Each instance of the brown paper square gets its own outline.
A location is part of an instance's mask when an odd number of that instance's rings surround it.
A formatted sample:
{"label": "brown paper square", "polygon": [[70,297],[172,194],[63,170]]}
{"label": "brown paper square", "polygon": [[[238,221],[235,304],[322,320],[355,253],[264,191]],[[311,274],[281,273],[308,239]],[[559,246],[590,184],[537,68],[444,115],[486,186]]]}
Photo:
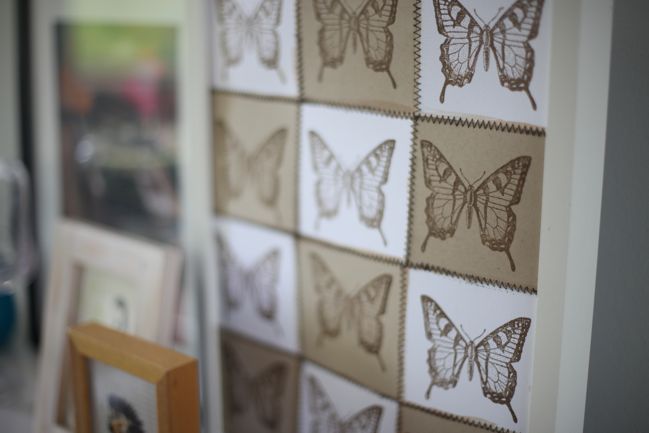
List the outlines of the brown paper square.
{"label": "brown paper square", "polygon": [[[528,288],[536,288],[537,282],[544,147],[544,137],[526,134],[443,124],[421,119],[416,125],[417,137],[414,149],[414,194],[411,203],[412,211],[410,253],[410,260],[414,265],[440,267],[450,271]],[[498,227],[508,227],[507,210],[502,204],[507,203],[514,194],[515,178],[523,176],[525,160],[518,157],[529,157],[529,164],[520,197],[520,202],[511,206],[515,219],[515,230],[509,251],[516,270],[513,270],[505,249],[492,243],[495,231],[488,232],[483,243],[479,215],[490,215],[485,226],[493,227],[496,214],[499,219]],[[433,185],[444,185],[438,190],[440,199],[434,201],[434,206],[428,207],[427,200],[434,192],[425,185],[422,146],[427,148],[429,166],[438,168],[429,178]],[[475,191],[476,207],[465,204],[461,212],[453,214],[449,209],[459,209],[465,199],[470,202],[468,195],[453,191],[468,190],[471,182]],[[444,229],[429,237],[428,217],[441,223],[435,226]],[[489,181],[489,205],[484,204],[485,189],[477,190]],[[428,140],[441,154],[442,159],[431,156],[436,154],[430,145],[422,144]],[[509,170],[500,168],[506,165],[510,168],[515,167],[513,178],[508,176]],[[457,221],[454,234],[450,222],[454,217]],[[471,216],[471,227],[467,228],[469,211]],[[489,179],[497,170],[499,175]],[[485,245],[491,243],[493,249]]]}
{"label": "brown paper square", "polygon": [[214,146],[213,175],[216,211],[287,230],[294,230],[296,225],[296,185],[298,105],[290,102],[261,100],[221,93],[214,93]]}
{"label": "brown paper square", "polygon": [[[399,353],[399,300],[402,282],[400,266],[325,247],[319,244],[302,240],[298,244],[301,285],[301,322],[303,351],[307,358],[379,393],[396,398],[398,387]],[[321,311],[326,314],[328,326],[323,325]],[[365,345],[361,343],[360,335],[366,336]],[[330,296],[324,292],[328,289],[333,289]],[[335,288],[341,289],[336,297]],[[384,311],[380,308],[384,301]]]}
{"label": "brown paper square", "polygon": [[[415,2],[403,0],[392,0],[380,2],[365,0],[306,0],[300,2],[300,20],[301,53],[304,90],[306,99],[369,107],[400,112],[414,112],[415,90]],[[366,60],[364,30],[350,30],[347,37],[342,36],[347,25],[354,26],[370,15],[376,17],[375,8],[383,8],[386,17],[394,10],[394,22],[387,27],[392,39],[392,51],[379,49],[373,51],[374,55],[369,62],[377,71],[367,65]],[[323,3],[323,8],[332,11],[333,20],[322,15],[327,22],[326,32],[315,14],[318,3]],[[383,25],[373,26],[371,43],[382,45]],[[370,23],[380,22],[375,18],[370,18]],[[326,37],[321,45],[320,36]],[[350,10],[356,10],[356,17]],[[390,75],[394,80],[394,88]],[[386,46],[391,46],[387,40]]]}
{"label": "brown paper square", "polygon": [[[299,360],[294,356],[265,347],[227,331],[221,330],[224,407],[224,419],[225,431],[229,433],[249,432],[264,433],[284,432],[289,433],[296,431],[297,403],[299,372]],[[232,389],[241,400],[242,405],[238,408],[232,397]],[[276,384],[272,380],[281,377],[281,382]],[[275,376],[273,372],[283,371],[281,376]]]}
{"label": "brown paper square", "polygon": [[435,432],[452,433],[484,433],[491,430],[485,429],[457,421],[444,418],[416,408],[405,405],[400,405],[400,421],[399,432],[404,433],[431,433]]}

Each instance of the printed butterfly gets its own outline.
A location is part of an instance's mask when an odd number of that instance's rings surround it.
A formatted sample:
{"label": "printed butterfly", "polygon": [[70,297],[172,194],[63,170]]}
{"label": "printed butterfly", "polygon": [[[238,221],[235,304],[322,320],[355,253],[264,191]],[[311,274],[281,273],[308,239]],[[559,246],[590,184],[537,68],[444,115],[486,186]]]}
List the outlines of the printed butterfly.
{"label": "printed butterfly", "polygon": [[510,263],[511,270],[515,271],[515,264],[510,252],[516,228],[516,216],[510,207],[519,203],[531,160],[530,156],[522,156],[512,160],[501,167],[488,177],[478,186],[474,186],[482,177],[472,184],[464,183],[438,148],[428,141],[421,140],[425,186],[432,192],[426,200],[426,223],[428,227],[428,234],[420,249],[425,252],[427,241],[431,236],[443,240],[453,236],[463,209],[467,206],[467,228],[471,227],[472,217],[474,210],[477,216],[482,244],[494,251],[501,251],[506,253]]}
{"label": "printed butterfly", "polygon": [[309,388],[309,408],[313,418],[310,429],[311,433],[376,433],[380,424],[383,408],[377,405],[373,405],[362,410],[346,420],[341,420],[332,403],[320,384],[315,377],[309,376],[308,380]]}
{"label": "printed butterfly", "polygon": [[259,422],[270,430],[275,430],[281,423],[282,412],[281,399],[286,386],[287,376],[287,366],[279,362],[272,363],[252,379],[245,370],[241,358],[231,345],[224,343],[223,348],[224,365],[227,372],[224,377],[228,397],[228,405],[230,413],[237,415],[242,415],[246,413],[250,405],[254,405],[255,413]]}
{"label": "printed butterfly", "polygon": [[387,182],[391,160],[396,140],[387,140],[380,144],[366,156],[354,170],[350,171],[344,170],[324,141],[316,132],[310,130],[309,135],[313,165],[318,178],[315,195],[319,213],[318,218],[332,218],[337,215],[343,192],[346,192],[348,205],[354,199],[362,223],[369,228],[378,229],[384,244],[388,244],[381,228],[385,204],[385,197],[381,187]]}
{"label": "printed butterfly", "polygon": [[433,344],[428,351],[428,363],[431,382],[426,394],[427,400],[434,386],[447,390],[456,386],[464,364],[468,361],[467,368],[470,381],[473,377],[474,367],[478,369],[483,395],[496,404],[506,405],[510,412],[514,422],[518,421],[511,405],[517,382],[517,373],[512,364],[520,361],[526,337],[531,324],[531,319],[520,317],[510,321],[499,327],[478,342],[464,337],[438,304],[428,296],[422,295],[421,300],[423,312],[426,337]]}
{"label": "printed butterfly", "polygon": [[248,14],[236,0],[216,0],[217,10],[217,19],[220,30],[220,43],[227,66],[232,66],[237,64],[242,60],[244,49],[251,48],[256,48],[257,54],[260,61],[266,68],[277,70],[281,80],[285,81],[283,75],[279,69],[279,37],[277,30],[281,20],[281,8],[282,0],[261,0],[252,13]]}
{"label": "printed butterfly", "polygon": [[224,292],[228,309],[239,309],[244,295],[248,294],[254,301],[257,313],[265,320],[274,321],[277,307],[277,287],[279,275],[280,251],[275,249],[267,254],[249,270],[245,270],[236,259],[226,242],[221,235],[216,235],[217,243],[219,250],[219,258],[221,273],[221,286]]}
{"label": "printed butterfly", "polygon": [[258,199],[267,207],[275,207],[279,194],[279,172],[287,139],[287,128],[281,128],[270,135],[258,148],[252,155],[247,155],[245,150],[223,122],[218,121],[215,125],[215,134],[217,146],[217,174],[223,176],[219,185],[220,190],[225,197],[235,198],[241,195],[247,179],[253,182]]}
{"label": "printed butterfly", "polygon": [[529,87],[533,74],[535,59],[535,53],[528,41],[537,37],[544,0],[517,0],[496,22],[492,28],[489,22],[480,26],[467,9],[457,0],[433,0],[439,34],[447,37],[441,46],[440,59],[445,80],[440,96],[440,102],[444,103],[446,87],[450,85],[462,87],[472,81],[479,53],[483,54],[485,71],[489,69],[490,49],[494,56],[501,85],[512,91],[524,91],[528,96],[533,109],[537,108],[536,103],[530,92]]}
{"label": "printed butterfly", "polygon": [[383,326],[379,318],[385,314],[387,300],[392,281],[392,276],[388,274],[381,274],[360,288],[355,295],[349,296],[324,261],[317,254],[311,254],[310,257],[316,292],[318,296],[317,311],[317,317],[321,333],[317,340],[319,344],[323,336],[334,338],[338,337],[341,331],[343,321],[346,319],[349,326],[355,326],[360,346],[369,353],[376,356],[382,370],[386,370],[379,353],[381,348],[383,337]]}
{"label": "printed butterfly", "polygon": [[338,68],[344,61],[347,44],[351,34],[353,51],[356,52],[358,38],[363,51],[366,66],[376,72],[386,72],[390,78],[393,88],[396,88],[396,82],[389,69],[391,64],[393,48],[393,36],[388,27],[394,23],[396,16],[397,0],[363,0],[351,6],[349,0],[314,0],[316,18],[322,25],[318,35],[318,43],[322,64],[318,79],[322,80],[325,67]]}

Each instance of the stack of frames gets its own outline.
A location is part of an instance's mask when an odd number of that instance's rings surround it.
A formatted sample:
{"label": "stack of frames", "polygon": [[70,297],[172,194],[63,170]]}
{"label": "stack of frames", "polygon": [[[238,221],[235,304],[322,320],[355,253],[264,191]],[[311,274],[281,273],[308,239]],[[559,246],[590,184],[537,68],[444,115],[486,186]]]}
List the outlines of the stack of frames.
{"label": "stack of frames", "polygon": [[551,3],[541,0],[209,0],[213,14],[214,234],[218,257],[225,427],[227,432],[344,433],[527,431],[534,339],[545,131]]}

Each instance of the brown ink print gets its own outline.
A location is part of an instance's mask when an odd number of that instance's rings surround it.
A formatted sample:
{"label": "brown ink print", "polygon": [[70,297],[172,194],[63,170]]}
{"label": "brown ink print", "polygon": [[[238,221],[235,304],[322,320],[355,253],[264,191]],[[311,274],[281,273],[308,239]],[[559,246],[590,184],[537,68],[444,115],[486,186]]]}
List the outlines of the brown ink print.
{"label": "brown ink print", "polygon": [[378,405],[372,405],[358,412],[345,420],[341,419],[328,396],[319,382],[314,376],[309,376],[308,381],[309,409],[313,417],[310,430],[311,433],[333,432],[348,433],[377,433],[383,413],[383,408]]}
{"label": "brown ink print", "polygon": [[231,345],[223,343],[223,354],[225,370],[229,373],[224,375],[225,387],[228,394],[228,409],[231,414],[238,415],[247,414],[250,405],[254,405],[254,413],[260,423],[271,430],[277,429],[282,423],[282,399],[286,386],[288,369],[286,365],[280,362],[272,363],[253,378],[245,369],[241,358]]}
{"label": "brown ink print", "polygon": [[240,63],[246,50],[255,50],[259,60],[267,69],[276,70],[281,81],[285,82],[285,77],[279,66],[280,40],[277,30],[281,20],[282,0],[261,0],[251,14],[248,14],[237,0],[215,0],[218,13],[217,17],[220,31],[220,41],[225,63],[229,67]]}
{"label": "brown ink print", "polygon": [[390,71],[393,49],[393,36],[388,27],[395,22],[398,0],[366,0],[359,2],[354,6],[350,5],[348,0],[314,0],[314,7],[317,20],[322,24],[318,34],[318,44],[322,64],[319,75],[317,80],[322,81],[325,67],[338,68],[344,61],[347,46],[351,37],[352,50],[356,53],[357,45],[361,46],[366,66],[376,72],[386,72],[391,81],[393,88],[397,87],[396,81]]}
{"label": "brown ink print", "polygon": [[314,253],[310,254],[311,266],[315,283],[315,290],[318,296],[317,309],[317,318],[320,329],[320,334],[317,339],[317,345],[321,344],[322,338],[326,337],[332,339],[338,338],[346,321],[347,328],[354,328],[357,334],[359,345],[367,352],[376,357],[382,370],[385,371],[385,365],[380,355],[383,339],[383,325],[380,319],[385,313],[387,301],[392,282],[392,276],[388,274],[381,274],[362,286],[355,294],[350,296],[345,290],[322,258]]}
{"label": "brown ink print", "polygon": [[356,204],[361,222],[369,228],[377,229],[385,246],[387,242],[381,227],[385,206],[385,197],[381,187],[387,183],[391,161],[394,150],[395,140],[386,140],[373,149],[353,170],[345,170],[341,165],[319,134],[313,131],[309,131],[313,167],[318,178],[315,188],[315,195],[318,208],[318,223],[320,218],[332,218],[337,215],[342,198],[345,194],[349,206],[353,200]]}
{"label": "brown ink print", "polygon": [[[501,85],[512,91],[522,91],[526,93],[534,110],[538,107],[529,90],[530,83],[532,79],[535,61],[535,52],[528,42],[537,37],[544,0],[518,0],[498,18],[501,8],[489,22],[485,22],[473,11],[482,24],[478,23],[474,17],[458,0],[433,0],[438,32],[446,38],[440,47],[440,59],[445,80],[439,99],[443,104],[447,85],[462,87],[471,82],[476,68],[477,59],[482,52],[485,72],[489,68],[490,52],[493,53]],[[491,23],[496,20],[492,28]]]}
{"label": "brown ink print", "polygon": [[512,364],[520,361],[527,334],[531,324],[531,319],[523,317],[516,318],[499,327],[475,343],[480,336],[473,339],[463,335],[438,304],[428,296],[422,294],[421,299],[426,337],[433,344],[428,351],[428,363],[431,382],[425,396],[429,398],[434,386],[447,390],[455,387],[466,362],[469,381],[473,378],[474,369],[477,369],[482,389],[483,395],[494,403],[507,406],[514,422],[519,421],[511,405],[517,382],[517,373]]}
{"label": "brown ink print", "polygon": [[421,247],[422,252],[425,251],[428,239],[432,237],[442,240],[452,237],[456,230],[462,212],[466,206],[467,228],[471,227],[473,212],[476,214],[482,244],[492,250],[505,252],[509,260],[512,272],[516,269],[510,250],[516,228],[516,217],[511,207],[520,202],[525,181],[531,162],[531,157],[523,156],[513,159],[488,176],[476,188],[475,184],[482,180],[485,174],[471,184],[467,179],[463,181],[448,161],[436,146],[428,141],[422,139],[421,144],[425,185],[431,192],[426,201],[426,221],[428,233]]}

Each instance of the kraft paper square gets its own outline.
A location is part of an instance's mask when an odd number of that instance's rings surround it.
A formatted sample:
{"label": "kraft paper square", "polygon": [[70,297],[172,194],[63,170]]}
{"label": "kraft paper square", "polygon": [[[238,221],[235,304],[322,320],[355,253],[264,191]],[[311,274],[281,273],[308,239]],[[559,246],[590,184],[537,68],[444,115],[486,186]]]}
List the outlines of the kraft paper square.
{"label": "kraft paper square", "polygon": [[[547,102],[549,90],[550,40],[551,32],[551,0],[536,0],[521,2],[516,6],[512,0],[460,0],[456,2],[426,0],[421,2],[421,53],[419,82],[421,109],[424,113],[486,117],[541,126],[547,125]],[[446,55],[443,47],[447,40],[451,46]],[[523,47],[526,42],[529,47],[529,52]],[[470,39],[472,44],[463,43]],[[449,38],[441,32],[446,31]]]}
{"label": "kraft paper square", "polygon": [[414,111],[415,89],[415,2],[403,0],[374,1],[370,0],[305,0],[300,3],[301,15],[301,55],[305,97],[312,100],[371,107],[376,109],[409,112]]}
{"label": "kraft paper square", "polygon": [[341,252],[309,241],[300,241],[298,245],[299,252],[302,346],[305,356],[309,359],[382,394],[397,397],[399,375],[399,303],[402,284],[400,267],[353,254]]}
{"label": "kraft paper square", "polygon": [[[544,137],[525,134],[443,124],[422,120],[417,123],[417,138],[414,149],[414,195],[411,203],[412,209],[410,259],[414,265],[433,266],[458,273],[528,288],[536,288],[537,282],[544,147]],[[519,188],[520,195],[518,204],[515,197]]]}
{"label": "kraft paper square", "polygon": [[291,433],[296,431],[297,397],[299,370],[299,362],[297,358],[280,351],[273,350],[228,332],[221,332],[221,353],[223,376],[224,417],[225,431],[229,433],[251,432],[258,433],[266,433],[282,432]]}
{"label": "kraft paper square", "polygon": [[229,218],[216,218],[214,224],[214,241],[216,245],[221,313],[221,327],[240,333],[248,337],[290,352],[299,352],[297,290],[296,247],[293,236],[260,226]]}
{"label": "kraft paper square", "polygon": [[526,432],[528,424],[532,366],[536,320],[536,296],[494,286],[474,284],[459,278],[446,276],[423,270],[409,270],[405,328],[403,396],[405,401],[415,405],[478,421],[484,421],[518,432]]}
{"label": "kraft paper square", "polygon": [[213,172],[216,211],[287,230],[295,230],[295,216],[297,152],[298,132],[297,128],[298,106],[290,102],[268,101],[226,94],[216,93],[214,97],[214,157]]}
{"label": "kraft paper square", "polygon": [[296,2],[284,0],[209,0],[210,20],[212,29],[211,48],[213,86],[217,89],[264,95],[276,95],[296,98],[299,93],[296,27],[297,29]]}
{"label": "kraft paper square", "polygon": [[423,410],[402,404],[400,407],[400,427],[399,431],[402,433],[432,433],[436,432],[445,433],[485,433],[492,430],[479,427],[455,420],[447,419],[438,415],[435,415]]}
{"label": "kraft paper square", "polygon": [[350,421],[354,421],[351,425],[365,428],[363,432],[380,433],[397,433],[398,403],[392,399],[384,397],[314,364],[307,361],[302,366],[300,385],[300,393],[299,432],[304,433],[337,432],[353,431],[348,426]]}

